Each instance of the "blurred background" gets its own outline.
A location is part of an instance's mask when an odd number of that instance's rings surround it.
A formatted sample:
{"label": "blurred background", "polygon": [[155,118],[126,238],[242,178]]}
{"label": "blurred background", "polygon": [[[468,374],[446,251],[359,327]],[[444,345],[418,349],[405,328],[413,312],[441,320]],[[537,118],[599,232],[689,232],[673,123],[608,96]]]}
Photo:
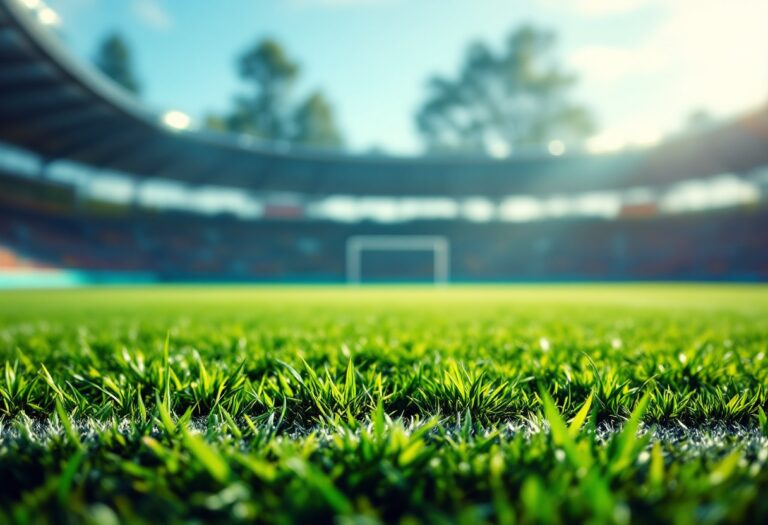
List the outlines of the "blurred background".
{"label": "blurred background", "polygon": [[165,282],[342,282],[767,281],[768,273],[768,6],[765,0],[527,0],[297,0],[205,2],[201,0],[0,0],[0,288]]}

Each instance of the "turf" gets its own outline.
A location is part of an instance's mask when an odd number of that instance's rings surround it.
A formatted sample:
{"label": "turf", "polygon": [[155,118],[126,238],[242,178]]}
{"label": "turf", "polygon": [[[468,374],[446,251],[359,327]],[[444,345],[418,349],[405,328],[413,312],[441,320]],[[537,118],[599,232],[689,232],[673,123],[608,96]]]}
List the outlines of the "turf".
{"label": "turf", "polygon": [[0,520],[19,523],[215,522],[306,523],[609,523],[703,523],[766,522],[768,513],[768,425],[764,413],[768,399],[768,288],[753,286],[594,286],[412,288],[166,288],[4,292],[0,297]]}

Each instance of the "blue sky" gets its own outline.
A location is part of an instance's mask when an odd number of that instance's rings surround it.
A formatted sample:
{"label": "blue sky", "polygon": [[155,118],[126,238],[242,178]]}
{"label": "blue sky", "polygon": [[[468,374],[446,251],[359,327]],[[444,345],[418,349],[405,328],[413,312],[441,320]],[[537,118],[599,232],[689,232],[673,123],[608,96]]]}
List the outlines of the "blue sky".
{"label": "blue sky", "polygon": [[296,95],[320,87],[332,100],[351,149],[364,150],[376,144],[392,152],[409,153],[418,152],[420,145],[411,116],[425,94],[425,81],[432,73],[452,74],[457,68],[467,43],[478,38],[498,47],[509,30],[527,21],[558,31],[560,61],[582,77],[574,96],[594,109],[603,138],[631,142],[651,141],[675,130],[694,108],[707,108],[713,115],[725,117],[768,101],[768,1],[759,0],[47,0],[61,17],[61,31],[75,54],[90,59],[99,40],[110,30],[121,30],[133,46],[146,101],[157,109],[179,109],[198,119],[208,112],[224,112],[233,94],[242,88],[235,73],[235,58],[246,46],[267,35],[280,39],[304,70]]}

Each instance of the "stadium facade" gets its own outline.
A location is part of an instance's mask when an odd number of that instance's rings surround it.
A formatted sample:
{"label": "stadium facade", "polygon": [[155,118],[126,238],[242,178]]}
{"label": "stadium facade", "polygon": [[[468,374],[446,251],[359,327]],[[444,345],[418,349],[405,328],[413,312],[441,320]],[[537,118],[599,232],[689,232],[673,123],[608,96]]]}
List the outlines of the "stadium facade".
{"label": "stadium facade", "polygon": [[[571,147],[563,156],[534,151],[503,158],[400,157],[340,154],[258,142],[250,137],[215,134],[193,128],[183,113],[151,111],[71,56],[40,21],[38,11],[17,0],[0,0],[0,267],[6,282],[26,282],[24,275],[66,272],[79,280],[242,281],[344,281],[349,275],[350,239],[393,239],[387,250],[359,250],[354,279],[418,281],[435,278],[437,258],[446,263],[445,277],[457,281],[557,280],[768,280],[768,207],[768,107],[718,127],[651,147],[597,155]],[[408,239],[439,239],[447,254],[409,248]]]}

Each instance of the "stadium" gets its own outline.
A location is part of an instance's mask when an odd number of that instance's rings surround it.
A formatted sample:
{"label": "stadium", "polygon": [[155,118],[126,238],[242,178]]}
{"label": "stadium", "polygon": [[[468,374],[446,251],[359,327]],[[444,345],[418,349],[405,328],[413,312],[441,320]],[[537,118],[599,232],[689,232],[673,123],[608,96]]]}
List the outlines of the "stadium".
{"label": "stadium", "polygon": [[510,155],[347,153],[202,129],[179,110],[154,111],[75,56],[47,26],[50,9],[40,2],[1,0],[0,9],[0,345],[5,373],[0,383],[0,468],[6,485],[0,492],[0,520],[15,523],[257,522],[262,523],[760,523],[768,514],[760,495],[768,488],[768,369],[764,362],[768,332],[768,228],[768,104],[653,144],[621,148],[598,143],[564,147],[559,140]]}

